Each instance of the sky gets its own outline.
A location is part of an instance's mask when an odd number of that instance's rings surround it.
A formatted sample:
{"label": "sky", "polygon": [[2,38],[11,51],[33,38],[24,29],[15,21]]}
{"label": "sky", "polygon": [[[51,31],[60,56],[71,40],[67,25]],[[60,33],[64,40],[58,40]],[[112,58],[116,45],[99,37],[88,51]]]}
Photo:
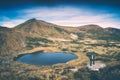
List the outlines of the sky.
{"label": "sky", "polygon": [[65,26],[71,26],[75,27],[84,25],[95,24],[100,26],[104,28],[108,27],[119,28],[120,28],[120,0],[9,0],[11,1],[5,0],[1,0],[0,5],[0,26],[4,26],[10,28],[12,28],[19,24],[20,24],[32,18],[36,18],[36,19],[45,21],[53,23],[58,25]]}

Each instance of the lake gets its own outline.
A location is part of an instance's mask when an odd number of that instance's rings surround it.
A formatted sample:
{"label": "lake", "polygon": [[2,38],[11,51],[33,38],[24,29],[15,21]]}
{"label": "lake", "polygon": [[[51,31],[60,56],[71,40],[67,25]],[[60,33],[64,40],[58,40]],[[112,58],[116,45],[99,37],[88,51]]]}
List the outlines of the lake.
{"label": "lake", "polygon": [[21,56],[19,56],[16,60],[16,61],[25,63],[35,65],[51,65],[61,63],[65,63],[71,60],[76,59],[77,59],[77,56],[76,55],[64,52],[46,52],[48,53],[42,52],[38,52],[36,53],[29,54],[25,54]]}

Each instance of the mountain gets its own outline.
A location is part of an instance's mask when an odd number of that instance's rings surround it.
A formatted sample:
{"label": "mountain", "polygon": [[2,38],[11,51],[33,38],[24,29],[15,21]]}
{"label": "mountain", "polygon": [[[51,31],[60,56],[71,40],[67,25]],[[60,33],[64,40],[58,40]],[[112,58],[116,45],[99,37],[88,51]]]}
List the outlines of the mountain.
{"label": "mountain", "polygon": [[103,30],[103,28],[99,26],[94,24],[89,24],[91,25],[86,25],[75,27],[67,27],[69,26],[66,27],[62,26],[62,28],[71,32],[77,32],[84,31],[88,31],[93,30],[91,31],[95,30],[93,31],[97,30],[95,31],[99,30]]}
{"label": "mountain", "polygon": [[14,28],[10,28],[0,27],[0,45],[3,47],[0,47],[0,53],[15,53],[19,52],[23,50],[30,49],[41,46],[41,44],[49,43],[53,42],[50,39],[50,38],[55,39],[57,38],[57,40],[61,39],[68,40],[72,40],[71,37],[71,33],[76,36],[76,35],[78,36],[78,40],[84,39],[85,40],[89,38],[90,39],[99,40],[120,41],[120,30],[118,29],[109,28],[105,29],[97,25],[92,24],[88,25],[81,26],[75,27],[69,27],[61,26],[47,22],[41,20],[33,19],[35,18],[28,20],[23,23],[18,25]]}
{"label": "mountain", "polygon": [[110,32],[111,39],[118,41],[120,41],[120,29],[112,28],[106,28],[104,29]]}
{"label": "mountain", "polygon": [[[73,80],[76,79],[78,80],[83,79],[92,80],[96,79],[103,80],[108,78],[112,75],[115,75],[113,79],[117,77],[118,80],[119,65],[120,55],[119,57],[120,49],[119,51],[120,45],[120,29],[110,28],[102,28],[101,26],[93,24],[80,26],[77,27],[61,26],[47,22],[40,20],[34,19],[30,19],[18,25],[13,28],[8,28],[0,26],[0,65],[1,63],[0,69],[1,73],[0,80],[13,79],[18,80],[36,80],[41,79],[39,80],[52,79],[58,79],[62,80],[65,79],[69,79]],[[36,51],[41,51],[39,50],[43,50],[51,52],[53,51],[55,52],[62,51],[66,51],[69,53],[73,53],[78,56],[78,59],[74,60],[71,61],[66,64],[61,64],[50,66],[35,66],[14,61],[16,59],[22,55],[26,53],[32,53]],[[88,57],[91,53],[95,54],[95,58],[96,62],[99,61],[107,65],[106,66],[106,67],[102,69],[100,69],[99,73],[96,71],[89,70],[87,67],[89,61],[89,57]],[[103,75],[107,72],[111,73],[106,76]],[[39,55],[34,55],[37,56]],[[103,76],[98,76],[101,75]]]}
{"label": "mountain", "polygon": [[[0,53],[15,53],[20,51],[29,47],[31,48],[31,47],[33,48],[39,45],[41,45],[39,44],[43,42],[46,43],[43,41],[51,41],[46,38],[61,38],[66,39],[70,38],[69,32],[61,28],[58,27],[60,26],[50,23],[40,20],[35,19],[31,19],[27,21],[19,25],[14,28],[10,28],[0,27],[0,45],[3,47],[0,47]],[[33,43],[34,45],[34,46],[32,45]]]}
{"label": "mountain", "polygon": [[66,30],[64,30],[60,28],[58,27],[60,26],[50,23],[40,20],[34,19],[35,18],[31,19],[15,27],[15,30],[19,31],[27,36],[40,37],[52,37],[65,38],[69,38],[69,36]]}
{"label": "mountain", "polygon": [[100,40],[115,41],[120,41],[120,35],[119,37],[120,33],[119,29],[111,28],[103,28],[99,26],[94,24],[89,24],[91,25],[85,25],[77,27],[61,27],[64,29],[77,34],[78,35],[80,39],[86,39],[87,38]]}
{"label": "mountain", "polygon": [[18,50],[22,50],[20,49],[24,46],[21,44],[24,40],[25,42],[24,36],[25,35],[23,35],[19,32],[18,32],[13,29],[1,27],[0,30],[0,46],[1,44],[0,51],[1,55],[3,53],[7,53],[5,54],[10,53],[14,53],[14,51]]}
{"label": "mountain", "polygon": [[111,32],[116,34],[120,34],[120,29],[112,28],[110,27],[105,29]]}
{"label": "mountain", "polygon": [[0,26],[0,33],[5,32],[11,30],[11,29],[6,27]]}

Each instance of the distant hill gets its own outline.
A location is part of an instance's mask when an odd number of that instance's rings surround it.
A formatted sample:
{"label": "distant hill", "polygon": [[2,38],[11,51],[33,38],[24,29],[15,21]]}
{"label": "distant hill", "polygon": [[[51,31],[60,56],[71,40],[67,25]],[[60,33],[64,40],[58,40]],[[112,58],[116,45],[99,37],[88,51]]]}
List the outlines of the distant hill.
{"label": "distant hill", "polygon": [[[85,39],[89,39],[87,38],[98,40],[105,40],[116,41],[120,41],[120,31],[119,29],[111,28],[105,28],[105,29],[97,25],[92,24],[88,25],[81,26],[77,27],[67,27],[61,26],[47,22],[41,20],[33,19],[35,18],[28,20],[23,23],[18,25],[14,28],[10,28],[0,27],[0,45],[3,47],[0,47],[0,53],[15,53],[21,51],[22,49],[26,49],[27,47],[34,48],[34,46],[33,45],[38,46],[40,46],[40,43],[44,43],[49,42],[50,44],[51,40],[50,42],[49,38],[67,39],[72,40],[70,34],[72,33],[77,35],[78,36],[78,40]],[[34,44],[32,45],[30,44]]]}
{"label": "distant hill", "polygon": [[90,25],[86,25],[77,27],[61,27],[64,29],[74,33],[78,34],[78,36],[82,39],[89,38],[93,39],[102,40],[117,41],[120,41],[120,35],[119,37],[120,33],[120,30],[119,29],[111,28],[103,28],[97,25],[91,24]]}
{"label": "distant hill", "polygon": [[120,29],[115,29],[117,28],[108,27],[110,28],[106,28],[106,30],[111,31],[111,32],[116,34],[120,34]]}

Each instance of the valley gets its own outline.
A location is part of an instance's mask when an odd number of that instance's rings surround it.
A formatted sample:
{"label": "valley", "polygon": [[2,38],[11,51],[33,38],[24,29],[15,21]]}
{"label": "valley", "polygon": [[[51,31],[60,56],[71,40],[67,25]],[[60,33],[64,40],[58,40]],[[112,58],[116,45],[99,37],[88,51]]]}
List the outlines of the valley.
{"label": "valley", "polygon": [[[96,80],[104,80],[108,77],[113,73],[115,74],[111,78],[111,80],[112,80],[116,77],[118,78],[115,80],[119,80],[120,71],[119,66],[120,68],[120,58],[119,60],[120,54],[120,35],[119,30],[118,28],[116,33],[116,29],[110,28],[105,28],[105,29],[97,25],[88,25],[77,27],[69,27],[59,26],[54,24],[39,20],[33,19],[31,19],[19,25],[14,28],[8,29],[10,28],[0,27],[0,46],[1,44],[0,51],[0,65],[1,63],[0,72],[0,79],[3,80]],[[25,54],[37,52],[37,51],[52,52],[66,52],[74,54],[78,57],[77,59],[69,61],[69,62],[62,64],[57,64],[50,66],[37,66],[18,62],[14,60],[14,58],[20,55]],[[90,53],[94,53],[95,57],[95,61],[100,61],[107,65],[106,66],[98,71],[93,71],[88,69],[87,65],[89,64],[89,57]],[[105,76],[103,75],[107,73],[107,72],[111,72]],[[106,78],[102,79],[102,77]]]}

